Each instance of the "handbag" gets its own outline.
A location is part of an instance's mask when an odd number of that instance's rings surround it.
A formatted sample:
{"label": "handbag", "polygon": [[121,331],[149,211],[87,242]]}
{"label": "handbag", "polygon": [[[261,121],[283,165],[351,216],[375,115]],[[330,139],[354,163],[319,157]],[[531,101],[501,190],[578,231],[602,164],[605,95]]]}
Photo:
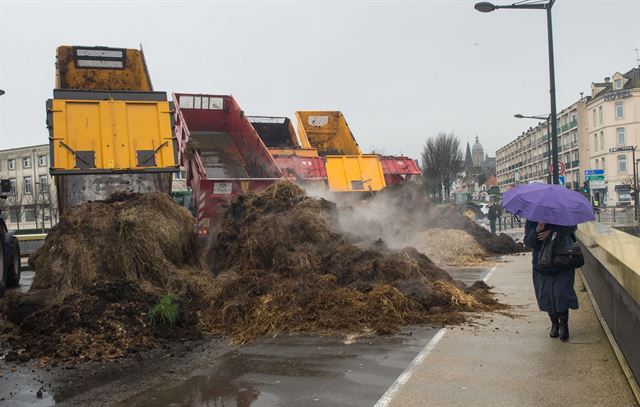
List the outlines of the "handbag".
{"label": "handbag", "polygon": [[543,270],[567,270],[582,267],[585,263],[583,254],[579,246],[574,239],[567,235],[565,239],[557,232],[553,232],[550,239],[548,239],[544,242],[538,258],[538,267]]}

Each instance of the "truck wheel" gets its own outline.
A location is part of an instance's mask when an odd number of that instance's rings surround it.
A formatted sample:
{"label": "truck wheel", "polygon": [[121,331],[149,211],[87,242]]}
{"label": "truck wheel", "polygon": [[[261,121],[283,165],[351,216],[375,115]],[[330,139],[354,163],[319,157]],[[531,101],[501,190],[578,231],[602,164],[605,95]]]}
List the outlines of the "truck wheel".
{"label": "truck wheel", "polygon": [[6,272],[4,251],[4,245],[2,241],[0,241],[0,297],[2,297],[5,291],[7,283]]}
{"label": "truck wheel", "polygon": [[479,217],[477,208],[468,205],[464,207],[463,206],[462,212],[463,216],[467,217],[474,221],[476,221]]}
{"label": "truck wheel", "polygon": [[19,283],[21,275],[21,257],[19,245],[19,241],[14,237],[12,237],[11,242],[10,254],[7,258],[7,274],[6,279],[8,288],[15,287],[19,286]]}

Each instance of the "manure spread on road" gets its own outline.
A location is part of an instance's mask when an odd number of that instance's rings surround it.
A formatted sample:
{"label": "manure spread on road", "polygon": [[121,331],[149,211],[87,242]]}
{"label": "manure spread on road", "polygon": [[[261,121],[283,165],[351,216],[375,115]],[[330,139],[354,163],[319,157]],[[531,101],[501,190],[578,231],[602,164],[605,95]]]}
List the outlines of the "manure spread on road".
{"label": "manure spread on road", "polygon": [[[218,228],[205,247],[200,247],[195,235],[192,215],[161,193],[113,195],[109,200],[82,204],[62,216],[32,260],[36,270],[33,287],[26,293],[12,293],[1,301],[0,327],[3,339],[11,348],[11,356],[24,360],[35,358],[44,363],[66,360],[106,360],[135,354],[167,342],[198,338],[203,334],[228,335],[234,342],[243,343],[258,337],[304,332],[339,334],[369,331],[383,334],[395,332],[403,325],[426,323],[446,324],[463,322],[470,312],[497,310],[505,307],[493,299],[487,286],[480,282],[468,287],[452,278],[425,255],[412,248],[392,250],[381,240],[363,248],[341,226],[338,209],[333,202],[307,196],[302,189],[289,182],[280,182],[261,193],[241,194],[231,201]],[[175,299],[176,320],[171,324],[150,317],[168,296]]]}

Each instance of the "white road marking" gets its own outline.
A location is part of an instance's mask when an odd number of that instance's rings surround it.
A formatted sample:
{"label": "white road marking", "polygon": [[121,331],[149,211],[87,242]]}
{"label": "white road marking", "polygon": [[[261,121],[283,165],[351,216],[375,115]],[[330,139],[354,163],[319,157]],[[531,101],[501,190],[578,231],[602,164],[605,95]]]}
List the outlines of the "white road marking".
{"label": "white road marking", "polygon": [[494,266],[486,275],[483,279],[482,281],[486,283],[489,279],[493,273],[497,268],[497,266]]}
{"label": "white road marking", "polygon": [[446,328],[441,328],[429,342],[413,360],[376,403],[374,407],[387,407],[400,389],[410,378],[420,364],[424,361],[444,335],[446,331]]}

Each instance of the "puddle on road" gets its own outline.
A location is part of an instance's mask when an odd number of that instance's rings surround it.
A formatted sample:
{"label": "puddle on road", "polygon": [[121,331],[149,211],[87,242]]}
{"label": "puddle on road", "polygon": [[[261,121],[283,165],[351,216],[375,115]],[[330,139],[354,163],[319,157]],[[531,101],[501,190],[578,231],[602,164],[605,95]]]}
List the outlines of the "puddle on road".
{"label": "puddle on road", "polygon": [[278,400],[276,396],[257,389],[249,383],[233,380],[229,377],[214,375],[201,375],[192,377],[177,386],[150,397],[144,402],[130,404],[126,402],[121,405],[171,406],[175,406],[248,407],[255,404],[262,405],[276,405]]}
{"label": "puddle on road", "polygon": [[156,406],[160,407],[195,406],[253,407],[302,405],[311,404],[326,406],[372,406],[434,334],[438,330],[416,326],[411,332],[391,337],[358,338],[355,343],[346,344],[344,338],[314,337],[285,337],[262,341],[229,353],[211,362],[211,366],[192,373],[190,377],[153,387],[120,403],[120,407]]}

